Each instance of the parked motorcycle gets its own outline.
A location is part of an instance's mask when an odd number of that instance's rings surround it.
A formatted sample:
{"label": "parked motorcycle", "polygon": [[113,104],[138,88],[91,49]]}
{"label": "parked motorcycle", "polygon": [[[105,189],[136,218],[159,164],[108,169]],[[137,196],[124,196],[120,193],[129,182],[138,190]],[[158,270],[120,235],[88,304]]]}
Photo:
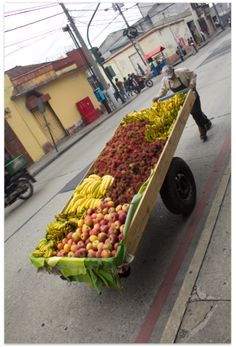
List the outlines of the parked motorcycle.
{"label": "parked motorcycle", "polygon": [[151,78],[147,78],[142,76],[135,76],[133,79],[133,89],[136,94],[140,93],[143,88],[147,87],[149,88],[153,86],[153,82]]}
{"label": "parked motorcycle", "polygon": [[33,194],[33,187],[32,183],[36,182],[35,178],[29,173],[22,160],[21,161],[19,157],[14,159],[9,163],[5,167],[5,207],[6,207],[14,203],[17,199],[26,200],[30,198]]}

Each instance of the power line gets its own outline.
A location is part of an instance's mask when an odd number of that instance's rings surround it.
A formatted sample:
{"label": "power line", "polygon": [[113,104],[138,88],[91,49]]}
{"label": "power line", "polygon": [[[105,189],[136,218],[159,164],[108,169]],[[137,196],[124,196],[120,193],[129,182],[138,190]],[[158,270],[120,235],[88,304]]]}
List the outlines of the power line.
{"label": "power line", "polygon": [[117,15],[116,15],[110,23],[104,28],[103,28],[102,32],[101,30],[97,36],[94,37],[96,38],[92,38],[94,39],[91,41],[93,41],[99,37],[103,31],[105,31],[116,19],[116,17],[117,19],[120,14],[119,14]]}
{"label": "power line", "polygon": [[5,33],[13,31],[18,29],[23,28],[30,25],[46,20],[62,14],[64,13],[62,12],[55,14],[51,16],[43,18],[33,22],[25,24],[21,26],[16,27],[8,30],[4,31]]}
{"label": "power line", "polygon": [[9,45],[4,46],[4,48],[7,48],[18,45],[18,44],[23,43],[25,42],[33,39],[36,38],[43,36],[44,36],[51,33],[56,31],[61,30],[61,27],[59,28],[45,32],[35,36],[27,38],[24,40],[23,40],[9,44]]}
{"label": "power line", "polygon": [[45,5],[42,5],[31,7],[21,9],[9,11],[5,11],[5,14],[9,14],[19,12],[21,11],[34,9],[43,7],[48,6],[48,3],[45,3]]}
{"label": "power line", "polygon": [[[36,40],[35,41],[28,44],[20,47],[16,49],[15,49],[9,53],[4,56],[7,57],[15,53],[15,52],[20,50],[33,44],[41,40],[45,39],[45,37],[41,37],[43,38],[38,38],[40,39]],[[48,37],[50,35],[49,33]]]}
{"label": "power line", "polygon": [[35,8],[27,9],[23,9],[18,12],[7,14],[4,15],[4,17],[9,17],[17,15],[31,12],[39,10],[43,10],[49,8],[57,6],[57,4],[51,4],[53,5],[48,5],[43,7]]}

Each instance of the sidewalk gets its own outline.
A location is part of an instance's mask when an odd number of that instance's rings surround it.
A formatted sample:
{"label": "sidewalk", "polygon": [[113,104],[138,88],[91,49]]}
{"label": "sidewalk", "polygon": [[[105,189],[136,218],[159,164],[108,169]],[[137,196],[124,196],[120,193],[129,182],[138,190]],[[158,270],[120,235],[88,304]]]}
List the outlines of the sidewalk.
{"label": "sidewalk", "polygon": [[231,343],[231,251],[231,196],[230,165],[225,171],[212,206],[199,242],[176,301],[168,320],[161,338],[161,343]]}

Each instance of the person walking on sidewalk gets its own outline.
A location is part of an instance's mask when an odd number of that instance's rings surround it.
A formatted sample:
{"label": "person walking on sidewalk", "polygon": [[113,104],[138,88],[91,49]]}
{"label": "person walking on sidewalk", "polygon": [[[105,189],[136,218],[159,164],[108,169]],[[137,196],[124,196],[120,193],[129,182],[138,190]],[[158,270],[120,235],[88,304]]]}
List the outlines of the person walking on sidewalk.
{"label": "person walking on sidewalk", "polygon": [[203,112],[201,108],[201,104],[199,95],[196,89],[196,79],[197,75],[192,71],[186,68],[175,69],[170,65],[165,65],[162,70],[163,77],[161,87],[158,96],[153,99],[153,102],[157,102],[160,98],[165,96],[170,90],[175,93],[187,88],[191,89],[191,90],[195,91],[196,95],[196,99],[190,113],[192,114],[193,118],[197,125],[199,129],[200,137],[204,143],[207,139],[207,131],[211,128],[212,124],[211,122]]}

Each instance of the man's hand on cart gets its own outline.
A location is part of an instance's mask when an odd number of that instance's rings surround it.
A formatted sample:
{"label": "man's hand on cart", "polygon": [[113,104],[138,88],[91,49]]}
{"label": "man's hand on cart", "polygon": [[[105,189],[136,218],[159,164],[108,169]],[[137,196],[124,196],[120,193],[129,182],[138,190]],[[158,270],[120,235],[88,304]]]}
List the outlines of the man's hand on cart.
{"label": "man's hand on cart", "polygon": [[154,98],[153,98],[152,102],[158,102],[160,100],[158,99],[160,98],[156,97]]}

